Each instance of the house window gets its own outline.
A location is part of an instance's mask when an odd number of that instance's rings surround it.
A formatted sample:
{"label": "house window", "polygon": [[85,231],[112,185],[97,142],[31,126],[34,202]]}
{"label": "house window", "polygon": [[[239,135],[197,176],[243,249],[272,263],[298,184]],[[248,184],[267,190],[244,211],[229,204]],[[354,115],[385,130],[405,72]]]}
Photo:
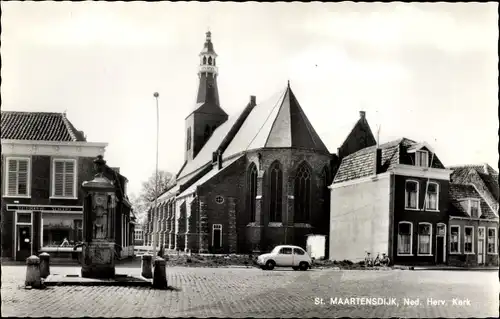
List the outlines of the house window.
{"label": "house window", "polygon": [[310,214],[311,186],[311,175],[309,167],[305,163],[298,167],[297,173],[295,177],[295,188],[294,192],[295,210],[295,223],[308,222]]}
{"label": "house window", "polygon": [[30,158],[7,158],[7,172],[8,170],[6,181],[6,196],[30,196],[30,191],[28,185],[30,185]]}
{"label": "house window", "polygon": [[473,232],[474,228],[471,226],[465,226],[465,230],[464,247],[464,253],[473,253]]}
{"label": "house window", "polygon": [[409,180],[407,181],[406,182],[406,188],[405,207],[408,209],[417,209],[418,207],[418,191],[419,183],[415,181]]}
{"label": "house window", "polygon": [[491,254],[496,254],[497,252],[497,229],[495,228],[488,228],[488,239],[487,237],[488,245],[488,253]]}
{"label": "house window", "polygon": [[73,198],[76,197],[76,160],[72,159],[54,159],[53,164],[53,168],[52,191],[53,197],[69,197]]}
{"label": "house window", "polygon": [[253,162],[249,168],[248,175],[249,199],[250,213],[250,221],[255,223],[256,219],[256,207],[257,185],[257,170],[256,166]]}
{"label": "house window", "polygon": [[460,251],[459,249],[460,245],[460,227],[458,226],[451,226],[450,229],[450,253],[459,253]]}
{"label": "house window", "polygon": [[420,151],[416,151],[415,156],[415,165],[418,166],[423,167],[427,167],[429,166],[428,161],[428,157],[429,153],[426,151],[422,151],[422,150]]}
{"label": "house window", "polygon": [[411,238],[412,240],[412,223],[408,222],[400,222],[398,226],[398,255],[407,255],[411,254],[412,250],[412,243]]}
{"label": "house window", "polygon": [[187,130],[186,145],[186,150],[188,150],[188,152],[191,148],[191,130],[190,126]]}
{"label": "house window", "polygon": [[283,174],[279,163],[277,162],[271,165],[270,170],[270,222],[281,222],[282,216],[282,194]]}
{"label": "house window", "polygon": [[469,215],[474,218],[479,218],[481,213],[480,210],[480,200],[472,199],[470,200],[469,201]]}
{"label": "house window", "polygon": [[430,255],[431,253],[431,246],[432,230],[432,225],[428,223],[419,223],[418,236],[418,254],[425,255]]}
{"label": "house window", "polygon": [[430,183],[429,183],[427,187],[426,208],[427,210],[436,211],[438,210],[439,187],[440,186],[436,183],[432,182]]}

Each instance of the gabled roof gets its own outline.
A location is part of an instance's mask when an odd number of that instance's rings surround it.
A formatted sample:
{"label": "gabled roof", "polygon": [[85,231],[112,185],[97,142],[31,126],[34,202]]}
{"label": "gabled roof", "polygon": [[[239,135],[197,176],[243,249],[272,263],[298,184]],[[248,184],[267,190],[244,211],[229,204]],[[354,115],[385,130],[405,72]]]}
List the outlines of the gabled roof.
{"label": "gabled roof", "polygon": [[86,141],[82,131],[78,131],[66,117],[66,113],[38,112],[28,112],[6,111],[1,111],[1,139],[24,140],[49,141]]}
{"label": "gabled roof", "polygon": [[252,110],[243,124],[223,154],[223,158],[227,158],[245,151],[263,148],[297,148],[313,150],[326,153],[330,153],[309,121],[290,87],[288,85],[286,89],[264,103],[259,104]]}
{"label": "gabled roof", "polygon": [[[334,179],[334,184],[367,176],[374,174],[375,170],[375,152],[377,145],[368,147],[362,149],[343,158],[336,175]],[[385,172],[392,168],[397,164],[401,164],[412,165],[412,159],[408,157],[408,150],[415,145],[422,145],[422,143],[418,143],[405,137],[379,145],[382,155],[379,171],[379,173]],[[432,159],[432,168],[444,169],[445,168],[437,156],[436,157],[433,152]]]}
{"label": "gabled roof", "polygon": [[222,156],[225,160],[249,150],[264,148],[303,148],[328,153],[328,150],[310,123],[289,86],[265,101],[252,108],[237,131],[233,132],[231,128],[236,125],[242,113],[245,117],[245,108],[230,118],[216,129],[212,135],[194,159],[187,163],[178,175],[181,179],[211,163],[213,152],[217,151],[223,140],[227,137],[229,132],[235,135],[230,137],[230,142],[224,150]]}
{"label": "gabled roof", "polygon": [[451,177],[451,183],[456,184],[466,184],[473,183],[479,190],[483,190],[486,192],[482,196],[486,199],[493,208],[497,210],[499,206],[499,198],[500,194],[499,185],[498,174],[488,163],[483,165],[471,165],[453,166],[449,168],[453,170]]}
{"label": "gabled roof", "polygon": [[449,214],[452,216],[466,217],[470,217],[466,209],[460,202],[464,200],[471,199],[476,199],[480,200],[481,219],[493,219],[498,218],[486,201],[472,184],[450,184],[449,191]]}
{"label": "gabled roof", "polygon": [[340,159],[347,156],[366,147],[374,146],[376,145],[376,141],[366,118],[366,111],[360,111],[360,117],[351,130],[342,144],[338,149],[338,155]]}
{"label": "gabled roof", "polygon": [[[340,166],[334,179],[334,183],[338,183],[363,177],[372,175],[374,171],[375,159],[375,151],[378,146],[374,145],[360,150],[343,158],[341,162]],[[410,146],[417,143],[406,138],[402,138],[397,140],[392,141],[379,145],[382,155],[382,159],[381,163],[382,171],[386,171],[395,165],[400,163],[400,156],[399,151],[400,145]]]}

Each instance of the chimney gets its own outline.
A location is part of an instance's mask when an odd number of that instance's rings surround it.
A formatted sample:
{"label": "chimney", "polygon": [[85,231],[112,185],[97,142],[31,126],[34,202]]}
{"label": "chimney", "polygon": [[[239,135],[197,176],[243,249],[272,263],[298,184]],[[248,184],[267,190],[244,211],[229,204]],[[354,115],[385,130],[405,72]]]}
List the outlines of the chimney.
{"label": "chimney", "polygon": [[382,150],[377,146],[375,150],[374,165],[374,175],[376,175],[380,173],[381,172],[382,160]]}
{"label": "chimney", "polygon": [[217,154],[217,161],[219,171],[221,168],[222,170],[222,152],[219,150]]}
{"label": "chimney", "polygon": [[483,163],[483,169],[485,174],[489,175],[488,165],[487,163]]}
{"label": "chimney", "polygon": [[250,105],[252,106],[256,106],[256,96],[251,95],[250,98]]}
{"label": "chimney", "polygon": [[360,117],[361,119],[365,119],[366,113],[365,111],[360,111],[359,114],[360,112]]}

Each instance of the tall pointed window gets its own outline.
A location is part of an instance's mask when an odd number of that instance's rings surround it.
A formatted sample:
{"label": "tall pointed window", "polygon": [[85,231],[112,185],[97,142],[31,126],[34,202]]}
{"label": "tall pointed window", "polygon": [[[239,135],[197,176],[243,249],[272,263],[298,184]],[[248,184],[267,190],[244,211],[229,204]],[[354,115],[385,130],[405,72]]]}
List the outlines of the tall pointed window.
{"label": "tall pointed window", "polygon": [[283,179],[283,175],[280,163],[276,162],[271,165],[269,172],[270,180],[270,222],[282,222],[282,201]]}
{"label": "tall pointed window", "polygon": [[249,195],[248,201],[249,200],[250,215],[250,219],[251,223],[256,221],[256,207],[257,185],[257,170],[256,166],[253,162],[249,168],[248,173],[248,177],[247,182],[248,180],[249,193],[248,191]]}
{"label": "tall pointed window", "polygon": [[206,61],[206,57],[203,57],[203,65],[206,65],[207,59]]}
{"label": "tall pointed window", "polygon": [[186,144],[186,149],[189,150],[191,149],[191,128],[189,127],[187,131]]}
{"label": "tall pointed window", "polygon": [[310,216],[311,194],[311,171],[306,163],[302,163],[299,167],[295,176],[294,202],[295,212],[295,222],[299,223],[304,222],[308,222]]}
{"label": "tall pointed window", "polygon": [[212,65],[212,57],[209,57],[208,60],[208,64],[211,65]]}

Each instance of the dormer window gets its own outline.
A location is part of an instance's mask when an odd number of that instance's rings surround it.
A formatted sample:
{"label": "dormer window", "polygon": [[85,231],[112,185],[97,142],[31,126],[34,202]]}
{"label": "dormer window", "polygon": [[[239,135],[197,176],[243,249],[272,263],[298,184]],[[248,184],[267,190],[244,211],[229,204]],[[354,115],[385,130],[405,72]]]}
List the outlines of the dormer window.
{"label": "dormer window", "polygon": [[474,218],[479,218],[481,214],[480,207],[480,200],[474,199],[470,199],[469,202],[469,215]]}
{"label": "dormer window", "polygon": [[429,157],[429,155],[428,151],[420,150],[419,150],[415,152],[415,166],[426,167],[430,166],[429,165],[428,161]]}

